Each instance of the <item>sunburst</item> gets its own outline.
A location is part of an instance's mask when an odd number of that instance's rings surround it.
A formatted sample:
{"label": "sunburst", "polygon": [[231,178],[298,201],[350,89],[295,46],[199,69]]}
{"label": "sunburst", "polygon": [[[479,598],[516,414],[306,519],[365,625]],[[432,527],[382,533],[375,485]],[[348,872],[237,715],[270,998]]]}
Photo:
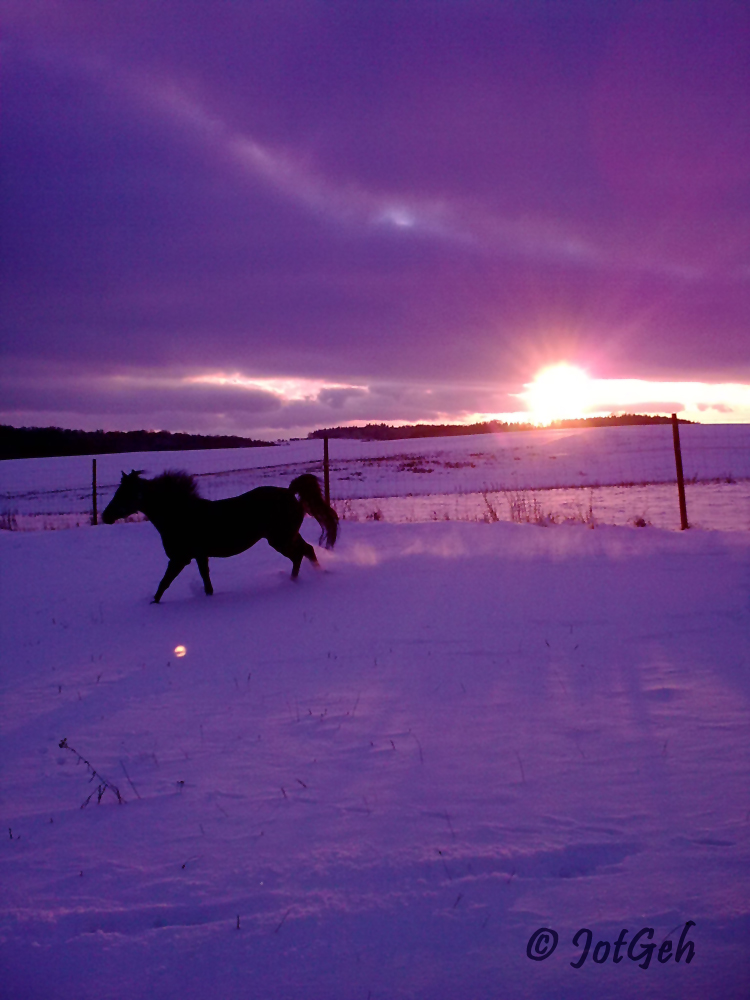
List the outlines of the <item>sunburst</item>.
{"label": "sunburst", "polygon": [[592,383],[587,374],[581,369],[566,363],[560,363],[539,371],[533,382],[525,385],[525,392],[519,395],[525,402],[535,423],[546,424],[555,420],[575,418],[584,416],[591,402]]}

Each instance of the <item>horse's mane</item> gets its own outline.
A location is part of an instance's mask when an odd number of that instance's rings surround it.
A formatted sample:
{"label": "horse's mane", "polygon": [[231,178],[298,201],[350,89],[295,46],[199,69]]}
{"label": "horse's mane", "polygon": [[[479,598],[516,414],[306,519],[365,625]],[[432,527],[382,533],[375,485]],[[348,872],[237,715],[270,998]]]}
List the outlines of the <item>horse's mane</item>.
{"label": "horse's mane", "polygon": [[200,494],[197,484],[193,476],[182,470],[168,470],[149,481],[150,491],[162,498],[173,500],[199,498]]}

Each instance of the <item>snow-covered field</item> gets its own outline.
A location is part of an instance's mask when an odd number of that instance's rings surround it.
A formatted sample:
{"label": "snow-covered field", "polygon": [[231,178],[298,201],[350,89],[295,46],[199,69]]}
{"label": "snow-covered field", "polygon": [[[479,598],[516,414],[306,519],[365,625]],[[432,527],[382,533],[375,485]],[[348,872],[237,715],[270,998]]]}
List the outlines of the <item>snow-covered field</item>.
{"label": "snow-covered field", "polygon": [[[679,498],[676,483],[639,486],[490,492],[345,500],[333,502],[339,514],[346,520],[362,521],[381,520],[393,523],[410,523],[443,520],[464,521],[524,520],[543,525],[568,522],[595,525],[624,525],[665,528],[675,530],[680,528]],[[750,479],[737,482],[690,483],[686,485],[686,503],[690,526],[718,530],[750,530]]]}
{"label": "snow-covered field", "polygon": [[[360,504],[361,499],[419,497],[443,498],[422,503],[378,505],[388,520],[425,520],[434,515],[473,519],[486,508],[480,494],[537,490],[567,490],[538,499],[558,517],[589,503],[589,496],[580,487],[596,489],[594,514],[604,523],[625,523],[638,517],[664,528],[679,522],[675,482],[676,477],[671,425],[526,431],[522,432],[386,442],[330,441],[331,497],[365,516],[371,509]],[[123,467],[143,469],[152,476],[168,468],[183,468],[198,476],[203,495],[215,499],[235,495],[264,484],[285,485],[305,470],[322,474],[323,442],[306,440],[268,448],[99,456],[98,461],[99,508],[112,496]],[[707,527],[750,527],[750,425],[682,425],[680,430],[685,478],[695,491],[700,513],[694,523]],[[12,523],[19,528],[68,526],[86,522],[92,509],[91,458],[81,457],[0,462],[0,524]],[[710,505],[718,498],[720,505],[726,494],[702,488],[706,484],[736,485],[729,503],[737,509],[729,522]],[[461,494],[474,496],[463,504],[443,499]],[[505,517],[507,503],[492,501],[500,517]],[[631,490],[628,494],[609,492],[604,486]],[[662,484],[655,491],[645,484]]]}
{"label": "snow-covered field", "polygon": [[[2,627],[2,854],[0,858],[0,990],[10,1000],[106,1000],[110,998],[349,1000],[524,998],[745,999],[750,981],[749,535],[746,531],[701,531],[443,521],[425,524],[345,523],[336,550],[320,554],[325,573],[304,566],[297,585],[288,580],[288,563],[263,543],[236,559],[213,561],[214,598],[204,597],[194,565],[181,574],[158,607],[148,603],[166,564],[157,533],[146,523],[50,532],[0,532]],[[559,934],[557,950],[542,962],[527,958],[528,940],[542,926]],[[572,938],[581,927],[592,931],[591,952],[580,969]],[[119,788],[125,804],[106,786],[100,804],[81,805],[103,780]],[[694,954],[673,955],[687,921]],[[102,776],[93,781],[72,747]]]}

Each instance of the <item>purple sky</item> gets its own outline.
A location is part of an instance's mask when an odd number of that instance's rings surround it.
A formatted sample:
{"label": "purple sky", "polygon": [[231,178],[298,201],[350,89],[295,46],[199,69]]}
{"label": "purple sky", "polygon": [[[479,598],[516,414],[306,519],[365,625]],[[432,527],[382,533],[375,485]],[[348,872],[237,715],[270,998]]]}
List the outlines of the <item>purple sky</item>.
{"label": "purple sky", "polygon": [[[530,0],[391,0],[218,2],[211,0],[6,1],[1,4],[0,160],[2,295],[2,423],[124,428],[141,427],[279,436],[352,420],[449,420],[522,410],[517,394],[543,365],[563,361],[582,366],[594,378],[750,383],[750,8],[741,2]],[[187,381],[216,374],[243,376],[244,385]]]}

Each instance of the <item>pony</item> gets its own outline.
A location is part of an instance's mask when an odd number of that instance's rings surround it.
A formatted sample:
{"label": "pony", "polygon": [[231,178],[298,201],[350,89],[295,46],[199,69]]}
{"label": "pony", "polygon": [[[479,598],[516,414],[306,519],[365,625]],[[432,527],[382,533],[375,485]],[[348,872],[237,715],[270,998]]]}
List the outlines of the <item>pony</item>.
{"label": "pony", "polygon": [[102,514],[103,523],[109,524],[140,511],[158,529],[169,563],[151,603],[158,604],[166,590],[183,569],[195,558],[207,596],[214,594],[209,573],[209,558],[233,556],[247,550],[263,537],[277,551],[292,561],[292,580],[298,577],[302,559],[306,557],[317,568],[318,562],[313,547],[302,538],[299,532],[306,513],[315,518],[322,529],[319,542],[332,549],[338,534],[338,515],[323,497],[317,476],[307,473],[294,478],[288,488],[262,486],[236,497],[213,501],[201,497],[194,477],[184,471],[168,470],[152,479],[143,479],[143,470],[132,470],[128,475],[123,471],[118,489]]}

